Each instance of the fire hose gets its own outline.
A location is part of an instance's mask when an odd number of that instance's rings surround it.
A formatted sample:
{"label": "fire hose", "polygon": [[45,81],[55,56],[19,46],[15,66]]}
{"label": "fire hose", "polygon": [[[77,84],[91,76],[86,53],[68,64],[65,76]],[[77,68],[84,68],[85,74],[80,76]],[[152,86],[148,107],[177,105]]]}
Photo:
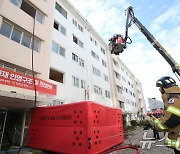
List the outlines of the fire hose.
{"label": "fire hose", "polygon": [[131,145],[125,145],[123,146],[118,146],[108,150],[103,153],[104,154],[105,154],[116,151],[124,149],[134,149],[137,151],[133,154],[139,154],[140,150],[137,146]]}
{"label": "fire hose", "polygon": [[138,146],[134,145],[132,145],[131,139],[135,136],[143,132],[142,131],[141,129],[140,132],[139,130],[137,134],[136,132],[136,134],[132,136],[128,139],[130,143],[129,145],[118,145],[110,149],[106,150],[103,154],[105,154],[116,151],[126,149],[132,149],[136,150],[134,154],[139,154],[140,150],[140,148]]}

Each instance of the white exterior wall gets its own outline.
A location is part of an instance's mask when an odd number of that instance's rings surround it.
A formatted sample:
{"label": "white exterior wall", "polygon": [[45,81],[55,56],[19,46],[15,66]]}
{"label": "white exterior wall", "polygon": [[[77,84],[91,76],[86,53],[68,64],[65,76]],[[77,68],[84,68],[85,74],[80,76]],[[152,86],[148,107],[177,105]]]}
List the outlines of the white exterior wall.
{"label": "white exterior wall", "polygon": [[[123,90],[123,94],[125,101],[124,106],[125,104],[125,111],[126,113],[130,113],[131,115],[131,120],[132,120],[136,119],[137,115],[137,108],[136,104],[137,104],[135,97],[133,96],[134,90],[133,86],[134,86],[132,74],[131,75],[129,71],[128,73],[128,71],[122,64],[121,66],[124,70],[123,72],[121,68],[121,76],[125,79],[120,78],[122,79]],[[125,89],[126,88],[128,89],[127,93]],[[130,95],[130,90],[133,93],[131,94]],[[130,82],[130,85],[127,83]]]}
{"label": "white exterior wall", "polygon": [[[142,89],[141,84],[131,71],[128,68],[121,60],[118,56],[114,55],[112,55],[113,70],[112,71],[113,73],[117,72],[120,76],[120,78],[116,78],[116,75],[112,76],[112,78],[114,78],[114,87],[113,91],[114,90],[116,94],[115,96],[116,98],[116,102],[121,101],[121,104],[124,104],[124,108],[122,108],[123,114],[127,115],[126,116],[126,121],[128,125],[131,123],[128,123],[132,120],[140,120],[140,116],[144,115],[145,112],[144,111],[145,106],[144,105],[144,98]],[[117,84],[119,87],[123,87],[122,94],[121,93],[117,91]]]}
{"label": "white exterior wall", "polygon": [[[82,80],[86,81],[86,89],[89,93],[89,99],[105,105],[111,106],[112,102],[111,99],[105,97],[105,90],[111,91],[110,88],[110,82],[105,82],[103,75],[104,72],[108,76],[108,67],[105,68],[102,64],[102,59],[107,62],[107,56],[103,54],[100,50],[100,42],[102,41],[93,29],[89,32],[85,27],[89,26],[87,22],[82,21],[82,17],[76,14],[73,14],[75,10],[73,10],[71,6],[66,2],[62,1],[57,1],[67,12],[67,19],[63,16],[55,9],[54,12],[54,19],[61,25],[66,28],[66,37],[55,29],[53,29],[52,40],[57,43],[61,45],[62,47],[66,49],[66,53],[64,57],[53,52],[51,52],[50,67],[56,70],[64,73],[64,83],[59,83],[55,81],[54,82],[57,86],[57,96],[52,98],[62,100],[66,103],[77,101],[81,101],[85,100],[85,89],[79,88],[81,87],[76,87],[72,86],[72,75]],[[80,58],[84,60],[85,67],[81,67],[78,63],[72,60],[72,53],[76,54]],[[103,89],[103,95],[95,94],[93,89],[93,85],[97,85]],[[84,43],[84,48],[81,48],[80,46],[73,42],[73,34],[81,41]],[[84,29],[83,33],[72,23],[72,19],[75,19]],[[94,75],[92,69],[92,65],[101,71],[101,77]],[[93,57],[91,55],[91,51],[95,52],[99,57],[99,62]],[[98,43],[98,47],[90,41],[90,37],[91,35]],[[103,47],[106,48],[106,46]]]}

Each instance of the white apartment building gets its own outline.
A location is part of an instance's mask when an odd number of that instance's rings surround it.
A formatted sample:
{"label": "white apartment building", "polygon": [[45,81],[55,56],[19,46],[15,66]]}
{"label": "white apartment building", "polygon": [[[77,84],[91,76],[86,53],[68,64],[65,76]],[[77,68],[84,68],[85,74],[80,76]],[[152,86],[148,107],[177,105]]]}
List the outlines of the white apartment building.
{"label": "white apartment building", "polygon": [[130,120],[143,120],[143,118],[145,114],[145,109],[144,111],[145,106],[144,97],[143,95],[141,83],[138,80],[125,64],[121,61],[119,57],[115,55],[112,55],[111,59],[110,57],[110,60],[112,64],[112,70],[114,74],[114,76],[112,76],[113,86],[115,88],[114,92],[115,94],[114,98],[115,96],[116,107],[118,107],[122,108],[124,116],[125,119],[126,117],[126,121],[129,125]]}
{"label": "white apartment building", "polygon": [[[80,101],[91,100],[104,105],[114,107],[121,107],[124,113],[133,115],[129,120],[136,118],[136,115],[139,110],[136,101],[140,99],[139,95],[136,96],[135,84],[133,84],[134,78],[130,78],[132,75],[128,69],[117,57],[115,59],[118,63],[119,67],[115,68],[107,45],[101,37],[73,6],[66,0],[1,0],[0,5],[0,92],[0,151],[4,147],[19,146],[23,144],[24,137],[28,131],[29,121],[29,116],[31,108],[35,106],[54,105],[65,104]],[[119,80],[115,71],[120,74],[124,78]],[[128,75],[121,70],[121,66],[131,75]],[[128,93],[123,89],[128,88]],[[141,103],[144,101],[142,96]],[[142,89],[139,89],[141,93],[142,95]],[[8,142],[4,143],[5,139]],[[129,93],[131,90],[132,94]]]}
{"label": "white apartment building", "polygon": [[147,111],[147,110],[145,101],[142,87],[141,83],[134,75],[133,81],[134,79],[134,89],[136,102],[138,109],[137,115],[137,119],[141,121],[142,119],[143,121],[146,115]]}
{"label": "white apartment building", "polygon": [[[79,13],[66,1],[46,1],[42,0],[38,1],[34,0],[29,1],[23,0],[2,0],[0,3],[0,40],[1,44],[0,49],[0,98],[0,124],[1,128],[0,137],[0,148],[7,146],[19,146],[23,144],[23,136],[27,133],[29,120],[29,113],[31,108],[35,106],[52,105],[88,100],[92,100],[108,106],[112,106],[111,94],[109,78],[109,73],[107,65],[107,46],[99,35]],[[33,73],[34,71],[36,90],[33,84]],[[8,142],[4,143],[7,138]]]}
{"label": "white apartment building", "polygon": [[[58,102],[66,103],[87,100],[92,100],[97,102],[108,106],[112,106],[111,94],[108,69],[107,64],[107,46],[99,35],[80,14],[70,3],[67,3],[67,1],[62,0],[55,2],[54,19],[51,44],[50,72],[50,79],[55,81],[54,82],[57,86],[57,94],[55,98]],[[58,75],[61,79],[59,81]]]}

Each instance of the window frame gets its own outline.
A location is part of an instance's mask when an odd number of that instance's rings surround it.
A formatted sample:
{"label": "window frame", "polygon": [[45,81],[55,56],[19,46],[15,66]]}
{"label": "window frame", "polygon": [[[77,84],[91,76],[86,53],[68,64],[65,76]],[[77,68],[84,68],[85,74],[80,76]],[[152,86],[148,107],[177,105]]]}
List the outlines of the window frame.
{"label": "window frame", "polygon": [[[11,26],[12,27],[11,30],[9,37],[6,36],[1,33],[0,34],[17,43],[21,45],[30,49],[32,49],[32,45],[33,35],[28,33],[29,32],[24,31],[23,28],[20,27],[15,25],[16,24],[13,24],[5,20],[2,20],[2,23],[0,29],[2,28],[3,23],[7,23],[6,24]],[[16,29],[21,32],[20,41],[18,42],[12,39],[12,35],[15,28]],[[24,34],[28,35],[28,37],[29,35],[31,39],[30,43],[30,47],[28,47],[22,44],[22,42]],[[40,52],[41,42],[41,41],[38,37],[34,36],[34,40],[38,41],[39,42],[38,45],[38,50],[34,50],[37,52]]]}
{"label": "window frame", "polygon": [[[14,0],[10,0],[12,4],[16,5],[16,6],[22,10],[24,12],[33,18],[40,23],[43,24],[44,24],[45,16],[45,15],[42,11],[38,10],[35,6],[29,3],[28,1],[24,0],[15,0],[15,1],[19,1],[20,3],[21,4],[17,5],[13,2]],[[22,3],[24,2],[26,3],[35,10],[35,13],[33,14],[31,13],[33,12],[28,12],[28,10],[24,9],[26,8],[22,9]],[[42,15],[42,21],[36,19],[39,19],[37,17],[37,13],[40,15]],[[35,16],[33,17],[32,15],[33,15]],[[32,11],[32,9],[30,10]]]}
{"label": "window frame", "polygon": [[[55,6],[55,8],[61,15],[67,19],[68,12],[58,3],[56,1]],[[59,9],[57,7],[58,5]],[[64,15],[64,13],[65,13],[65,14]]]}
{"label": "window frame", "polygon": [[76,76],[72,76],[72,86],[80,88],[79,87],[79,78],[75,77]]}
{"label": "window frame", "polygon": [[[63,56],[61,57],[66,57],[66,49],[54,41],[52,41],[51,48],[51,51],[57,54]],[[57,52],[53,50],[52,51],[53,47],[53,44],[57,45],[57,50],[58,48]],[[62,53],[60,49],[62,49],[60,48],[64,49],[64,54],[60,54]]]}
{"label": "window frame", "polygon": [[72,53],[72,60],[78,63],[79,61],[79,60],[78,56],[74,53]]}

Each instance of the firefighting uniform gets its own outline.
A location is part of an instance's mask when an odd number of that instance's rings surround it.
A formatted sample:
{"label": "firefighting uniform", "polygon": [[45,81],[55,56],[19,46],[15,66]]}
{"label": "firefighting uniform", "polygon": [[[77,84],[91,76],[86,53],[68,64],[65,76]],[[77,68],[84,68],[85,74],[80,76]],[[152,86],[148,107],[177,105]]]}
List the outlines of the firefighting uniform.
{"label": "firefighting uniform", "polygon": [[180,148],[180,87],[176,86],[171,86],[173,87],[165,88],[164,89],[165,93],[161,95],[164,103],[164,108],[163,117],[158,119],[157,120],[154,116],[150,121],[151,125],[154,125],[157,130],[160,131],[168,132],[168,136],[169,137],[165,138],[165,145],[167,145],[169,147],[176,148],[176,149]]}

